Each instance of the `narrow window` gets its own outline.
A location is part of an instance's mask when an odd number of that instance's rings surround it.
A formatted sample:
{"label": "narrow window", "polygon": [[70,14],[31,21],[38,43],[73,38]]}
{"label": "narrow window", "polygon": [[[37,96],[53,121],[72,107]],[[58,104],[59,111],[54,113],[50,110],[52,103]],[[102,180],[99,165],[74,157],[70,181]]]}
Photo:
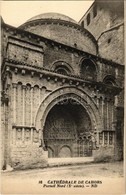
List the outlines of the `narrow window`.
{"label": "narrow window", "polygon": [[96,4],[93,8],[93,17],[96,17],[97,13],[97,8]]}
{"label": "narrow window", "polygon": [[87,25],[91,24],[90,23],[90,13],[88,13],[87,18]]}
{"label": "narrow window", "polygon": [[81,27],[84,28],[84,21],[81,22]]}

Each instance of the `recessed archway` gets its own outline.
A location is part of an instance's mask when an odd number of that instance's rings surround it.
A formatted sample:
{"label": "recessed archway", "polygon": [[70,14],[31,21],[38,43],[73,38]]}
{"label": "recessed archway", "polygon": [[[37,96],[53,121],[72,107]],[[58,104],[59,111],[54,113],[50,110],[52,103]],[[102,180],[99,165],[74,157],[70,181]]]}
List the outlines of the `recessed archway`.
{"label": "recessed archway", "polygon": [[[82,145],[88,146],[84,155],[87,156],[91,156],[92,152],[92,142],[91,137],[95,135],[96,140],[98,137],[99,131],[100,133],[103,129],[103,122],[102,120],[97,106],[90,96],[87,93],[87,92],[81,89],[77,88],[73,86],[66,86],[57,89],[48,95],[42,102],[36,114],[35,123],[35,127],[38,132],[39,130],[39,138],[42,148],[47,150],[47,147],[52,147],[54,151],[56,146],[47,144],[46,143],[44,132],[46,124],[47,118],[49,115],[58,104],[67,103],[68,99],[70,102],[72,99],[73,103],[78,104],[81,108],[83,110],[87,113],[91,122],[91,130],[93,131],[88,131],[92,134],[84,134],[83,131],[80,135],[79,143],[79,152],[78,156],[82,156],[82,151],[81,153]],[[75,155],[75,148],[73,152],[73,145],[72,145],[74,142],[67,144],[67,143],[63,141],[64,145],[66,145],[70,147],[72,156]],[[59,154],[59,149],[63,146],[61,145],[60,145],[57,150],[57,158]],[[77,111],[76,111],[74,116],[80,116],[76,114],[79,112]],[[91,141],[85,141],[85,139],[87,139]],[[69,110],[71,109],[66,109]]]}
{"label": "recessed archway", "polygon": [[35,126],[36,130],[43,130],[44,124],[45,126],[45,121],[48,114],[52,107],[58,103],[58,102],[63,101],[69,98],[71,98],[81,104],[86,110],[89,115],[92,122],[93,127],[91,128],[95,128],[98,131],[102,131],[103,129],[103,122],[99,112],[97,106],[92,99],[84,90],[78,89],[75,87],[65,86],[67,87],[62,87],[49,94],[42,102],[36,114],[35,121]]}
{"label": "recessed archway", "polygon": [[[45,148],[48,152],[48,157],[62,158],[65,157],[76,157],[91,156],[92,154],[92,142],[91,133],[93,129],[92,128],[91,120],[88,113],[80,103],[71,98],[69,98],[59,102],[55,105],[53,107],[49,112],[46,118],[46,119],[43,131],[43,136]],[[50,154],[50,148],[53,148],[53,155],[51,155],[52,153],[52,149]]]}

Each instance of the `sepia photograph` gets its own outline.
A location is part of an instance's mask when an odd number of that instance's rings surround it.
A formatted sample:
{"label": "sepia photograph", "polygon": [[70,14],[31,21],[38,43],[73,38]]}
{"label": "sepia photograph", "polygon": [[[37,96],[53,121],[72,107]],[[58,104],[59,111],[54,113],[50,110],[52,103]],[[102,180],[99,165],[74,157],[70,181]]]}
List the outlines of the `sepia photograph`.
{"label": "sepia photograph", "polygon": [[125,71],[124,66],[125,62],[124,17],[124,0],[83,0],[79,1],[75,1],[1,1],[1,108],[1,149],[0,153],[1,159],[1,194],[68,194],[115,194],[120,195],[125,194],[125,150],[124,115]]}

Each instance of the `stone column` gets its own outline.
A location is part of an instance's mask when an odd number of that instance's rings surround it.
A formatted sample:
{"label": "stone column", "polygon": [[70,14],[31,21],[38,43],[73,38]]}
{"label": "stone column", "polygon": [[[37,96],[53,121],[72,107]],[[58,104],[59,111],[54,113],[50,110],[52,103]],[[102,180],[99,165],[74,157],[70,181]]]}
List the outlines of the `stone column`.
{"label": "stone column", "polygon": [[99,144],[99,132],[97,132],[97,135],[96,146],[100,145]]}
{"label": "stone column", "polygon": [[[17,88],[17,84],[15,83],[12,84],[13,88],[13,122],[15,126],[16,124],[16,109],[17,105],[15,104],[17,103],[16,100],[17,102],[16,98]],[[13,133],[13,144],[17,143],[16,142],[16,128],[15,127],[12,129]]]}
{"label": "stone column", "polygon": [[11,84],[13,85],[13,121],[15,125],[16,123],[16,96],[17,84],[15,83]]}
{"label": "stone column", "polygon": [[22,123],[24,127],[25,125],[25,92],[26,86],[24,85],[22,85],[23,95],[22,93],[23,97],[23,110]]}
{"label": "stone column", "polygon": [[111,125],[111,129],[114,130],[114,124],[113,126],[114,120],[114,105],[112,101],[112,105],[111,110],[112,108],[111,113],[112,114],[111,118],[112,116],[111,120],[112,124]]}
{"label": "stone column", "polygon": [[41,102],[41,89],[39,87],[39,106]]}
{"label": "stone column", "polygon": [[97,105],[99,108],[99,97],[97,97]]}
{"label": "stone column", "polygon": [[109,131],[108,134],[108,140],[107,145],[109,145]]}
{"label": "stone column", "polygon": [[104,145],[104,131],[103,133],[103,147]]}
{"label": "stone column", "polygon": [[118,104],[118,96],[115,96],[115,105],[117,108]]}
{"label": "stone column", "polygon": [[16,128],[14,126],[13,131],[13,144],[16,144]]}
{"label": "stone column", "polygon": [[104,121],[104,128],[106,131],[107,127],[107,121],[108,123],[107,118],[107,102],[108,101],[104,100],[104,111],[103,115]]}
{"label": "stone column", "polygon": [[7,157],[6,152],[6,147],[7,149],[6,144],[6,138],[5,133],[6,129],[5,122],[5,116],[6,112],[5,114],[6,109],[5,108],[5,104],[4,100],[1,100],[2,107],[1,108],[1,120],[2,118],[1,123],[1,129],[2,127],[1,136],[1,147],[2,145],[1,150],[2,148],[1,153],[1,169],[4,168],[5,170],[6,166],[6,155]]}
{"label": "stone column", "polygon": [[25,132],[25,128],[23,126],[22,131],[22,142],[26,141],[25,140],[25,134],[24,136]]}
{"label": "stone column", "polygon": [[102,97],[102,102],[101,109],[102,113],[101,111],[102,114],[102,118],[104,114],[104,99]]}
{"label": "stone column", "polygon": [[109,112],[108,105],[108,101],[106,101],[106,127],[108,130],[109,126],[109,119],[110,121],[109,117],[109,113],[108,110]]}
{"label": "stone column", "polygon": [[33,128],[31,128],[31,143],[33,143]]}
{"label": "stone column", "polygon": [[[22,87],[23,92],[22,96],[23,94],[23,117],[22,115],[23,119],[22,117],[22,123],[24,127],[25,125],[25,92],[26,86],[24,84]],[[22,140],[24,143],[24,133],[25,129],[23,127],[22,129]],[[26,120],[27,120],[27,119],[26,118]]]}
{"label": "stone column", "polygon": [[39,139],[40,145],[43,147],[41,148],[45,148],[44,137],[43,137],[44,125],[42,129],[39,129]]}
{"label": "stone column", "polygon": [[31,86],[31,126],[33,126],[33,120],[32,122],[33,116],[33,88]]}

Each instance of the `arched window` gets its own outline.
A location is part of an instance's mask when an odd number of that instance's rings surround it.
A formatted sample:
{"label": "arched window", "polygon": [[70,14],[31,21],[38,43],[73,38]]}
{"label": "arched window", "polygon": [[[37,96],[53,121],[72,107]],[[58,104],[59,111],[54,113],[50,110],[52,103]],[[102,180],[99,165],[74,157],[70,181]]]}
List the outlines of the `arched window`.
{"label": "arched window", "polygon": [[56,67],[55,71],[58,73],[66,75],[70,74],[70,72],[68,68],[64,66],[59,66],[57,67]]}
{"label": "arched window", "polygon": [[115,77],[111,75],[107,75],[103,80],[103,82],[104,84],[113,86],[116,85]]}
{"label": "arched window", "polygon": [[96,80],[97,75],[96,71],[96,67],[93,61],[89,59],[84,59],[81,65],[81,77],[85,79],[86,80]]}
{"label": "arched window", "polygon": [[87,18],[87,25],[91,24],[90,23],[90,13],[88,13]]}
{"label": "arched window", "polygon": [[60,74],[68,75],[73,73],[73,70],[71,66],[67,63],[63,61],[58,61],[54,63],[52,67],[52,69],[56,72]]}

